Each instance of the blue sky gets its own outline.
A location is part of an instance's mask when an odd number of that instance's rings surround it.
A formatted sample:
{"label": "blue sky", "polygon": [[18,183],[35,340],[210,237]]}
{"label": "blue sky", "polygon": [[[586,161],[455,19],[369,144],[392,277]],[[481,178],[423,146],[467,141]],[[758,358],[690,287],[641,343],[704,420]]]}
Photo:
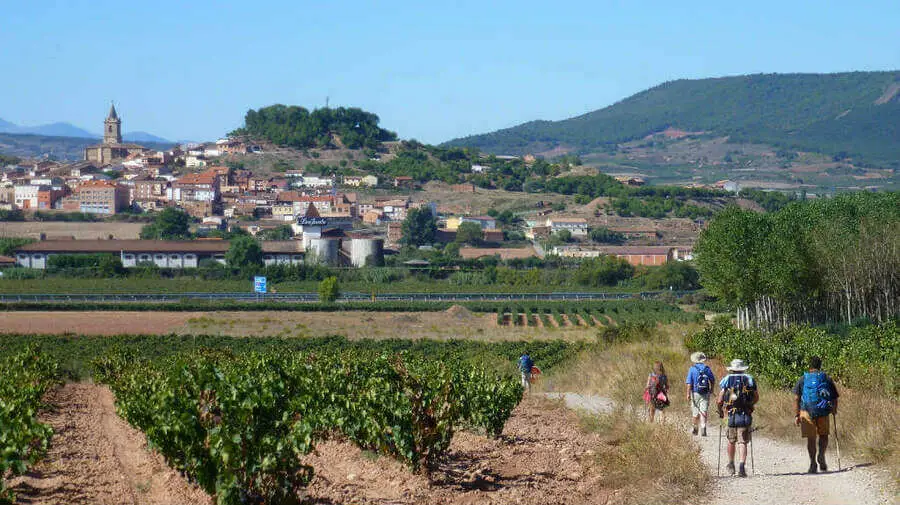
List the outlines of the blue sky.
{"label": "blue sky", "polygon": [[358,106],[380,115],[383,125],[405,137],[436,143],[460,136],[485,132],[535,119],[562,119],[600,108],[666,80],[766,72],[829,72],[855,70],[894,70],[900,68],[900,2],[892,0],[858,2],[832,1],[757,0],[753,2],[566,1],[277,1],[233,2],[0,0],[0,118],[22,125],[64,121],[98,132],[111,100],[115,100],[126,131],[143,130],[172,139],[211,140],[240,125],[247,109],[278,103],[318,107],[329,97],[332,105]]}

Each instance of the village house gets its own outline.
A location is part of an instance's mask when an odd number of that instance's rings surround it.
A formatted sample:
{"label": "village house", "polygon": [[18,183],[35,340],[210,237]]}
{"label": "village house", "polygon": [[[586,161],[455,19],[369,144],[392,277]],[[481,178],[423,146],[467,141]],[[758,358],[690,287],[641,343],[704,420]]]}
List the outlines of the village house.
{"label": "village house", "polygon": [[413,178],[409,176],[398,176],[394,178],[393,184],[395,188],[412,188],[415,186],[415,182]]}
{"label": "village house", "polygon": [[644,265],[647,266],[655,266],[662,265],[673,259],[673,252],[674,248],[670,246],[604,246],[599,248],[602,253],[608,255],[612,255],[624,259],[634,266]]}
{"label": "village house", "polygon": [[166,189],[166,196],[168,200],[179,203],[186,202],[215,202],[219,201],[220,195],[220,178],[215,172],[209,171],[200,173],[184,175],[172,183],[170,187]]}
{"label": "village house", "polygon": [[86,181],[74,187],[71,195],[63,199],[61,203],[62,210],[73,212],[80,212],[94,214],[103,214],[110,215],[115,214],[129,206],[129,193],[128,189],[119,184],[109,181]]}
{"label": "village house", "polygon": [[588,225],[586,219],[582,218],[560,217],[551,217],[546,220],[546,226],[550,229],[551,233],[557,233],[564,230],[569,231],[573,237],[584,237],[588,235]]}
{"label": "village house", "polygon": [[375,175],[354,176],[349,175],[343,177],[342,182],[343,185],[353,187],[373,187],[378,185],[378,179]]}
{"label": "village house", "polygon": [[452,216],[446,219],[446,228],[452,231],[456,231],[461,224],[466,222],[478,224],[483,230],[491,230],[496,229],[496,220],[489,216]]}

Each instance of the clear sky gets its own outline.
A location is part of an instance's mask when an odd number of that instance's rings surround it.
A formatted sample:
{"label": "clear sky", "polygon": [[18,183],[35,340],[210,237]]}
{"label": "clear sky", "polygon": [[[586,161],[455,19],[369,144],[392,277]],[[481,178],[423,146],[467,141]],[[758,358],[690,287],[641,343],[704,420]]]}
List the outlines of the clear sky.
{"label": "clear sky", "polygon": [[318,107],[329,97],[331,105],[357,106],[380,115],[382,125],[407,138],[436,143],[460,136],[490,131],[535,119],[562,119],[600,108],[666,80],[768,72],[829,72],[855,70],[894,70],[900,68],[900,0],[742,1],[494,1],[490,0],[344,1],[310,0],[208,2],[204,1],[54,0],[30,1],[0,0],[0,119],[29,126],[64,120],[92,131],[100,131],[110,100],[115,100],[125,131],[143,130],[171,139],[211,140],[241,125],[246,109],[279,103]]}

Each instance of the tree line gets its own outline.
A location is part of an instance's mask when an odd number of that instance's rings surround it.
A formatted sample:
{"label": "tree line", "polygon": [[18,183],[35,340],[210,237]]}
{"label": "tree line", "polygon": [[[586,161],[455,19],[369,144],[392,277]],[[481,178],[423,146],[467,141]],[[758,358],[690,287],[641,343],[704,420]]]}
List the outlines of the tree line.
{"label": "tree line", "polygon": [[743,328],[779,329],[797,323],[843,322],[851,324],[858,320],[884,322],[900,315],[900,192],[874,193],[858,192],[835,197],[791,204],[777,212],[765,214],[729,207],[711,220],[707,229],[701,233],[696,248],[698,266],[703,286],[737,310],[738,327]]}
{"label": "tree line", "polygon": [[396,140],[397,134],[377,126],[380,120],[376,114],[364,111],[359,108],[321,108],[310,111],[302,107],[277,104],[256,110],[250,109],[245,116],[245,126],[230,133],[235,136],[247,135],[265,139],[275,144],[300,148],[317,148],[333,147],[332,135],[339,135],[342,145],[352,149],[367,147],[376,149],[381,142]]}

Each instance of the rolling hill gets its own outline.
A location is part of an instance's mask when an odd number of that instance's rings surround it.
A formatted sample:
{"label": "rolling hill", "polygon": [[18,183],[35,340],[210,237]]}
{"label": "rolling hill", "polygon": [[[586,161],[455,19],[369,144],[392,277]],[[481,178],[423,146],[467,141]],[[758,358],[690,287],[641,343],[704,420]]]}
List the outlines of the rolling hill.
{"label": "rolling hill", "polygon": [[[30,127],[22,126],[0,119],[0,133],[21,134],[26,134],[50,137],[68,137],[84,139],[86,138],[95,139],[101,138],[102,134],[89,131],[65,122],[57,122],[49,124]],[[167,144],[171,143],[171,141],[144,131],[135,131],[131,132],[123,132],[123,142],[151,142]]]}
{"label": "rolling hill", "polygon": [[[51,136],[31,134],[5,133],[0,133],[0,153],[11,156],[16,156],[22,158],[35,158],[47,155],[55,159],[66,160],[82,160],[84,147],[98,143],[98,138],[84,138],[64,136]],[[169,149],[173,143],[146,142],[142,141],[141,144],[147,147],[155,149]]]}
{"label": "rolling hill", "polygon": [[562,147],[584,153],[614,149],[616,145],[670,129],[698,132],[711,136],[728,137],[731,142],[767,144],[778,147],[854,158],[858,162],[888,167],[900,167],[900,71],[824,74],[764,74],[668,82],[634,95],[608,107],[576,117],[559,121],[534,121],[494,132],[451,140],[443,145],[474,147],[494,154],[515,154],[538,153]]}

